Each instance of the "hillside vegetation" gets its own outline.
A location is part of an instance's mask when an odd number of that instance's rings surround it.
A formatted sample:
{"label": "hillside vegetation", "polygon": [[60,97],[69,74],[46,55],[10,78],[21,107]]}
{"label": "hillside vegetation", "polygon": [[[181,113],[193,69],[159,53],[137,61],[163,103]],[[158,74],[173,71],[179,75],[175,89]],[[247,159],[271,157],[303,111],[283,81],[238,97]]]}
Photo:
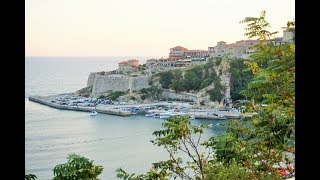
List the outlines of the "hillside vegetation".
{"label": "hillside vegetation", "polygon": [[177,92],[197,92],[202,89],[210,85],[214,82],[219,85],[220,80],[221,80],[214,69],[215,65],[214,59],[210,59],[206,64],[200,65],[195,65],[187,67],[184,69],[177,69],[159,73],[155,74],[153,78],[152,77],[152,81],[159,80],[159,84],[160,83],[162,88],[167,89],[172,89],[176,91]]}

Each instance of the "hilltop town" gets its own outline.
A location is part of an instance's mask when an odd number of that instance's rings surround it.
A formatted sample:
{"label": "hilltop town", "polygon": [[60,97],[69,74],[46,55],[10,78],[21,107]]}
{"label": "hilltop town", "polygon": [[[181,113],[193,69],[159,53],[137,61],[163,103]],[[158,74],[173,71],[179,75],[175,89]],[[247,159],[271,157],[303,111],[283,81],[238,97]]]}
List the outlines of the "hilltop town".
{"label": "hilltop town", "polygon": [[[102,95],[107,95],[111,92],[119,91],[132,93],[141,90],[141,89],[150,87],[150,81],[152,76],[158,73],[178,69],[183,69],[193,65],[199,65],[207,63],[209,59],[215,59],[227,56],[231,58],[236,58],[249,59],[251,54],[255,51],[254,45],[259,44],[259,40],[241,40],[234,43],[227,44],[225,41],[219,41],[216,45],[205,50],[190,50],[187,48],[181,46],[177,46],[170,49],[168,58],[154,59],[148,59],[145,64],[140,64],[138,59],[126,60],[118,63],[118,69],[107,72],[91,72],[88,78],[86,96],[94,97],[98,97]],[[224,95],[224,99],[231,99],[230,92],[230,75],[227,70],[227,64],[226,67],[216,67],[221,70],[224,69],[223,73],[220,74],[221,80],[221,84],[226,87]],[[200,97],[195,94],[185,93],[179,93],[171,91],[167,91],[165,97],[170,98],[184,100],[194,100]],[[283,37],[267,41],[275,46],[292,41],[293,34],[284,28],[283,31]],[[86,92],[82,90],[81,92]]]}

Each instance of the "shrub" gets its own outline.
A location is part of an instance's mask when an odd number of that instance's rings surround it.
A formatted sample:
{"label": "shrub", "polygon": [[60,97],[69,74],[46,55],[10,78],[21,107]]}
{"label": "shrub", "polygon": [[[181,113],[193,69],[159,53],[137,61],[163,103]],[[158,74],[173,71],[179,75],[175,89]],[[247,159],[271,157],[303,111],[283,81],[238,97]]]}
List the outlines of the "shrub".
{"label": "shrub", "polygon": [[58,180],[65,179],[63,180],[82,179],[94,179],[96,180],[98,175],[102,173],[103,169],[103,167],[99,165],[98,166],[94,165],[92,160],[76,154],[69,154],[68,158],[67,156],[68,161],[67,163],[61,164],[58,165],[54,167],[53,172],[54,172],[54,176],[53,180]]}

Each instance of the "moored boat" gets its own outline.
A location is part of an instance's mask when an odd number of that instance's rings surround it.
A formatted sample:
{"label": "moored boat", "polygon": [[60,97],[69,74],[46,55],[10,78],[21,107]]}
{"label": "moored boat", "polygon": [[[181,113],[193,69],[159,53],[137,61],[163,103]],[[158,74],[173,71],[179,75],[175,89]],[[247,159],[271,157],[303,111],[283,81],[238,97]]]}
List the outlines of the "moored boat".
{"label": "moored boat", "polygon": [[148,117],[152,117],[156,115],[156,113],[146,113],[145,116]]}
{"label": "moored boat", "polygon": [[90,114],[90,116],[94,116],[98,114],[98,112],[96,111],[92,111]]}
{"label": "moored boat", "polygon": [[166,119],[172,117],[172,114],[170,113],[160,113],[160,118],[162,119]]}

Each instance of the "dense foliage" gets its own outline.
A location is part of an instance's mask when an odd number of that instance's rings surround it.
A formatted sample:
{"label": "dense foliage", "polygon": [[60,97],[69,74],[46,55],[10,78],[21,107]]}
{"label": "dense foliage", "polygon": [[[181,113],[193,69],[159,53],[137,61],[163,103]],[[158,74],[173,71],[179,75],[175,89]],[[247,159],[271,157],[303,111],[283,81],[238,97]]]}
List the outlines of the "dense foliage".
{"label": "dense foliage", "polygon": [[114,101],[118,99],[117,98],[126,94],[126,92],[122,91],[114,91],[116,92],[112,92],[108,95],[106,96],[109,98]]}
{"label": "dense foliage", "polygon": [[94,165],[92,160],[90,160],[87,158],[75,154],[71,154],[67,157],[68,161],[69,162],[62,164],[60,164],[54,167],[53,172],[54,172],[54,176],[53,180],[72,180],[76,179],[89,180],[98,180],[98,175],[102,173],[103,169],[103,167]]}
{"label": "dense foliage", "polygon": [[160,98],[163,91],[164,90],[159,87],[154,85],[150,86],[152,87],[146,88],[142,88],[140,91],[141,95],[141,99],[143,100],[147,98],[155,99],[159,99]]}
{"label": "dense foliage", "polygon": [[[185,69],[186,70],[180,70],[180,69],[163,72],[154,75],[154,77],[159,77],[159,82],[164,89],[172,89],[178,92],[186,91],[187,92],[194,91],[196,92],[210,85],[214,82],[217,84],[220,84],[220,78],[214,69],[215,65],[216,67],[214,60],[210,59],[206,64],[202,65],[194,65]],[[217,89],[221,86],[217,85],[217,86]],[[218,60],[215,61],[219,61],[219,58]]]}
{"label": "dense foliage", "polygon": [[229,61],[230,68],[229,70],[231,75],[230,80],[230,94],[232,99],[235,100],[243,99],[245,98],[240,92],[246,89],[248,83],[253,80],[253,73],[252,75],[251,71],[244,71],[248,68],[247,67],[244,63],[245,60],[240,58],[234,58]]}
{"label": "dense foliage", "polygon": [[[201,136],[206,126],[199,127],[191,125],[189,120],[184,117],[172,117],[164,122],[162,130],[154,132],[155,139],[152,143],[166,149],[169,154],[169,160],[153,163],[153,167],[145,174],[137,175],[128,173],[121,169],[117,169],[117,177],[123,179],[169,179],[173,178],[188,179],[281,179],[277,165],[291,174],[295,172],[291,164],[295,159],[289,155],[294,155],[295,149],[294,143],[295,109],[295,44],[289,42],[275,47],[269,40],[274,33],[269,32],[266,28],[270,26],[265,20],[265,14],[264,10],[259,18],[248,17],[241,23],[247,23],[246,34],[250,37],[257,37],[262,42],[255,47],[257,51],[252,55],[251,60],[244,61],[244,63],[252,73],[254,77],[248,84],[248,85],[240,94],[251,100],[243,112],[249,112],[253,115],[249,118],[245,118],[241,121],[234,120],[229,122],[227,131],[218,137],[212,137],[207,140],[202,140]],[[184,152],[188,157],[183,160],[178,155]],[[294,22],[291,22],[287,24],[294,27]],[[266,106],[259,106],[262,102]]]}
{"label": "dense foliage", "polygon": [[[116,170],[118,178],[126,180],[138,180],[161,179],[169,179],[173,178],[188,179],[204,179],[208,180],[215,179],[240,179],[244,180],[249,179],[280,179],[276,172],[264,173],[257,173],[253,171],[248,171],[247,167],[243,165],[242,161],[244,156],[241,152],[243,147],[237,140],[236,134],[230,133],[225,133],[218,137],[212,137],[207,140],[202,140],[202,135],[207,126],[207,125],[196,126],[191,124],[187,117],[174,116],[174,117],[168,119],[162,124],[163,130],[156,131],[152,134],[157,138],[151,141],[154,145],[163,147],[169,153],[169,160],[157,162],[152,164],[152,168],[145,174],[130,174],[120,168]],[[183,153],[188,156],[183,159],[177,155]]]}
{"label": "dense foliage", "polygon": [[211,102],[212,101],[217,101],[221,102],[224,96],[225,87],[220,84],[220,78],[218,77],[212,81],[214,81],[214,88],[211,89],[206,91],[209,95],[210,97]]}
{"label": "dense foliage", "polygon": [[182,78],[182,74],[181,70],[177,69],[178,70],[172,70],[165,72],[161,72],[154,76],[159,76],[160,78],[160,80],[159,81],[162,87],[162,88],[167,89],[169,89],[169,86],[177,81],[178,81]]}
{"label": "dense foliage", "polygon": [[36,175],[32,174],[26,174],[25,176],[25,180],[34,180],[38,177]]}

